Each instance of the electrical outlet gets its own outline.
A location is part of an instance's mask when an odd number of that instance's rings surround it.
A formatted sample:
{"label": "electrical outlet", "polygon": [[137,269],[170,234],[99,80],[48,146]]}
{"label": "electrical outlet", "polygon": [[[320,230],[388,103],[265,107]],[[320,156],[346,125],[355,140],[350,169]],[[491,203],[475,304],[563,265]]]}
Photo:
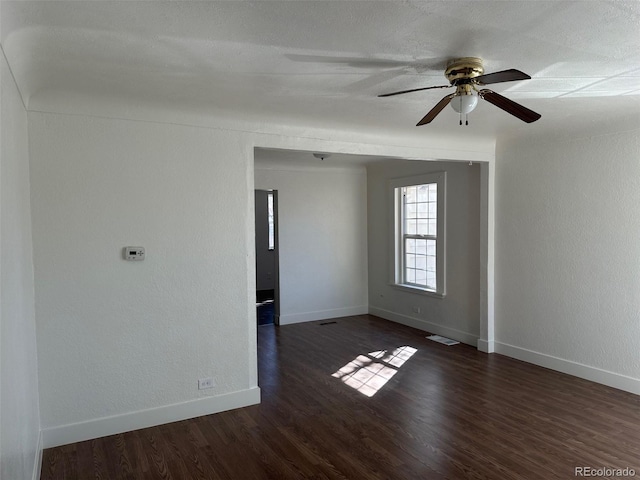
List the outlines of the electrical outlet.
{"label": "electrical outlet", "polygon": [[206,377],[208,378],[203,378],[198,380],[198,389],[200,390],[213,388],[214,384],[214,381],[212,377]]}
{"label": "electrical outlet", "polygon": [[413,309],[413,313],[419,313],[417,314],[421,313],[421,311],[420,307],[416,306],[414,306]]}

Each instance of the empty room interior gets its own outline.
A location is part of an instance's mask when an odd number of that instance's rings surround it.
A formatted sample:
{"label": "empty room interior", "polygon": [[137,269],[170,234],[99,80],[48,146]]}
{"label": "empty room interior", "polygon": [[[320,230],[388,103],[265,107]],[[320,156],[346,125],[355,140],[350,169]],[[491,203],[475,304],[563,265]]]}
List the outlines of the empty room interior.
{"label": "empty room interior", "polygon": [[1,480],[100,479],[525,479],[612,478],[640,476],[640,3],[636,1],[210,1],[0,1],[0,301],[0,476]]}

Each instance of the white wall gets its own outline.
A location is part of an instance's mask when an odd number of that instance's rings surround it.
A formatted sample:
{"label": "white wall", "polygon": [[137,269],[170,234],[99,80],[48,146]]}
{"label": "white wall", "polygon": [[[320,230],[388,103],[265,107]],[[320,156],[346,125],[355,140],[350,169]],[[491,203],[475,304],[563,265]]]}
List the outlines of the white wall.
{"label": "white wall", "polygon": [[[224,118],[185,118],[129,106],[118,109],[114,105],[65,102],[66,114],[29,112],[36,303],[43,445],[53,446],[233,408],[259,401],[256,361],[254,180],[253,159],[255,147],[417,158],[423,156],[491,161],[495,145],[485,140],[458,142],[422,135],[399,143],[396,137],[309,129],[302,126],[270,123],[268,134],[257,124],[223,126]],[[147,260],[133,263],[121,260],[121,249],[128,244],[147,247]],[[213,390],[197,391],[196,379],[213,375],[217,384]],[[291,297],[290,312],[299,313],[317,315]],[[339,308],[333,313],[345,313],[343,297],[330,298]],[[180,121],[203,121],[203,126],[178,125]]]}
{"label": "white wall", "polygon": [[0,183],[0,364],[0,478],[8,480],[26,480],[38,475],[41,449],[39,442],[40,426],[38,404],[38,376],[36,350],[36,331],[34,309],[34,289],[31,230],[27,116],[3,53],[0,53],[1,126]]}
{"label": "white wall", "polygon": [[255,235],[256,257],[256,290],[273,290],[275,287],[275,279],[276,275],[275,264],[275,250],[269,250],[268,206],[268,192],[265,190],[255,190]]}
{"label": "white wall", "polygon": [[[480,167],[478,163],[409,161],[397,160],[368,166],[369,230],[369,289],[370,313],[475,345],[480,334]],[[442,171],[447,171],[446,200],[446,298],[436,298],[422,294],[404,291],[390,285],[390,257],[393,253],[393,247],[390,243],[392,223],[389,205],[389,180]],[[420,313],[415,312],[416,307],[420,309]]]}
{"label": "white wall", "polygon": [[505,141],[498,144],[496,179],[496,272],[495,323],[496,351],[624,389],[640,393],[640,161],[640,130],[615,134],[549,141],[545,138]]}
{"label": "white wall", "polygon": [[[250,168],[251,154],[233,132],[160,124],[52,114],[29,113],[39,366],[42,422],[45,445],[58,444],[225,409],[230,403],[235,407],[258,401],[255,349],[255,277],[253,247],[248,218],[253,209]],[[142,262],[124,262],[121,249],[127,245],[146,247],[146,259]],[[198,391],[197,379],[211,376],[215,382],[214,389]]]}
{"label": "white wall", "polygon": [[368,308],[367,287],[367,223],[366,172],[364,168],[296,168],[269,165],[260,162],[260,151],[256,151],[255,183],[257,188],[278,190],[279,275],[280,281],[280,325],[285,324],[366,313]]}

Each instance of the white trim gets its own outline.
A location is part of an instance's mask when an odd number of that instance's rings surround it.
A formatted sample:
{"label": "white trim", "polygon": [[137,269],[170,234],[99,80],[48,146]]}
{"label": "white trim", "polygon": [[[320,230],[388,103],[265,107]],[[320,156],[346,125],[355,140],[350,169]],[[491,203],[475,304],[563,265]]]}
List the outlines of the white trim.
{"label": "white trim", "polygon": [[425,320],[412,317],[401,314],[376,307],[370,306],[369,313],[391,321],[409,326],[431,333],[436,334],[450,338],[472,346],[477,348],[478,336],[449,327],[429,322]]}
{"label": "white trim", "polygon": [[39,432],[37,448],[35,454],[35,461],[32,476],[32,480],[40,480],[41,476],[42,461],[43,455],[43,436],[42,431]]}
{"label": "white trim", "polygon": [[640,379],[634,378],[564,359],[515,346],[498,342],[495,342],[495,352],[503,355],[574,376],[612,387],[638,395],[640,395]]}
{"label": "white trim", "polygon": [[367,304],[362,306],[350,307],[318,311],[306,312],[294,314],[279,315],[279,325],[285,325],[334,318],[357,315],[367,314],[369,310]]}
{"label": "white trim", "polygon": [[428,290],[424,288],[419,287],[406,284],[402,284],[390,283],[389,286],[396,289],[411,293],[433,297],[442,299],[446,297],[446,295],[432,290]]}
{"label": "white trim", "polygon": [[[495,189],[495,165],[491,163],[482,163],[480,175],[480,281],[480,336],[492,345],[494,341],[495,315]],[[493,345],[490,350],[486,353],[492,353]]]}
{"label": "white trim", "polygon": [[482,352],[487,353],[494,353],[495,351],[495,345],[493,340],[489,341],[482,339],[478,339],[477,344],[477,349]]}
{"label": "white trim", "polygon": [[212,396],[180,403],[108,417],[99,418],[83,422],[42,429],[42,444],[44,448],[49,448],[125,432],[169,423],[244,407],[260,403],[260,390],[258,386],[253,388],[216,396]]}

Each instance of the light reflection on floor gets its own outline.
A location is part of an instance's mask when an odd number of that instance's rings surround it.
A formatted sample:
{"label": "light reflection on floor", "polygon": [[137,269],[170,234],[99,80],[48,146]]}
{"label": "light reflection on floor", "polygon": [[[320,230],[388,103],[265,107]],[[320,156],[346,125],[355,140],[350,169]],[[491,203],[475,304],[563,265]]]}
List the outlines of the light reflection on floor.
{"label": "light reflection on floor", "polygon": [[357,390],[368,397],[372,397],[396,374],[398,370],[418,349],[408,346],[402,346],[389,353],[385,350],[373,352],[366,355],[359,355],[353,360],[331,375],[335,378],[339,378],[344,383]]}

